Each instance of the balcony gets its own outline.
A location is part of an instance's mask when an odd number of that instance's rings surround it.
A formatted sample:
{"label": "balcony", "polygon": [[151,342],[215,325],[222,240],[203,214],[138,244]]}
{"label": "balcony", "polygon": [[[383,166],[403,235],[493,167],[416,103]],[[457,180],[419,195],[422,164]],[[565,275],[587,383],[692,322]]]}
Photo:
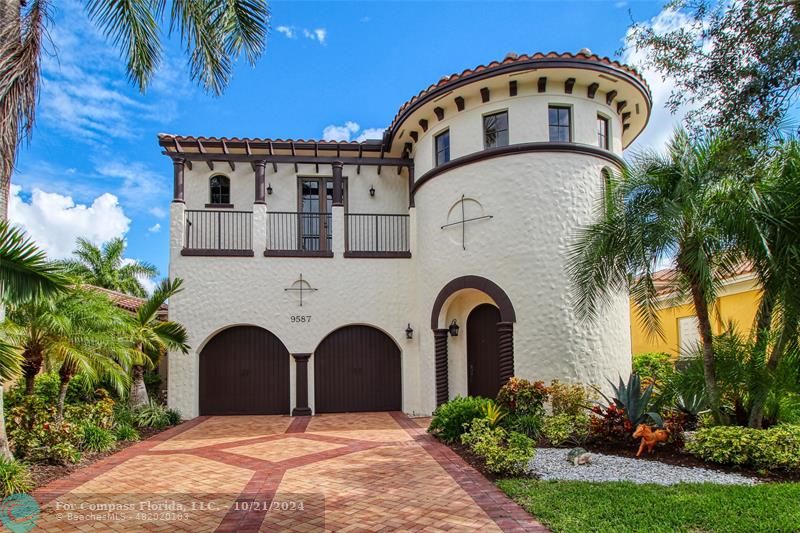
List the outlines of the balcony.
{"label": "balcony", "polygon": [[330,258],[341,254],[347,258],[411,258],[410,233],[410,217],[406,214],[346,214],[339,211],[336,215],[315,213],[266,211],[264,205],[254,206],[254,212],[225,210],[182,210],[183,228],[181,256],[217,256],[254,257],[254,248],[264,250],[263,255],[267,257],[315,257]]}
{"label": "balcony", "polygon": [[292,212],[267,212],[267,228],[265,256],[278,257],[333,257],[332,246],[332,221],[331,214]]}
{"label": "balcony", "polygon": [[409,215],[403,214],[345,214],[346,248],[344,257],[357,258],[410,258],[409,223]]}
{"label": "balcony", "polygon": [[253,233],[252,212],[246,211],[185,210],[185,235],[184,246],[181,254],[187,256],[240,256],[245,257],[254,255],[252,243]]}

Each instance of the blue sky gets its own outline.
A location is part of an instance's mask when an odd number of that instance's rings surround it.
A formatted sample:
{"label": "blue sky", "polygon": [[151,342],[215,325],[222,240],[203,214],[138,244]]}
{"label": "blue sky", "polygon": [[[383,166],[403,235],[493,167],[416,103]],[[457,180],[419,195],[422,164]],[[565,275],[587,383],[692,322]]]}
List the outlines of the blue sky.
{"label": "blue sky", "polygon": [[[22,149],[13,180],[12,219],[23,224],[54,258],[68,254],[75,236],[83,235],[97,242],[122,234],[128,239],[128,257],[153,262],[165,276],[168,268],[168,217],[172,170],[169,160],[161,155],[155,138],[158,132],[213,136],[248,136],[286,138],[354,138],[372,134],[389,123],[403,102],[442,76],[497,59],[509,52],[573,51],[586,47],[599,54],[615,57],[631,20],[670,25],[677,21],[661,13],[661,2],[592,1],[528,2],[271,2],[271,30],[267,50],[254,69],[240,59],[226,94],[215,99],[190,83],[182,50],[175,42],[168,43],[163,64],[150,89],[143,95],[129,85],[116,52],[86,19],[81,1],[67,0],[56,3],[50,33],[53,41],[43,61],[43,83],[37,125],[30,145]],[[641,142],[657,144],[667,135],[675,119],[660,111]],[[668,93],[668,85],[652,74],[645,73],[651,83],[658,109]]]}

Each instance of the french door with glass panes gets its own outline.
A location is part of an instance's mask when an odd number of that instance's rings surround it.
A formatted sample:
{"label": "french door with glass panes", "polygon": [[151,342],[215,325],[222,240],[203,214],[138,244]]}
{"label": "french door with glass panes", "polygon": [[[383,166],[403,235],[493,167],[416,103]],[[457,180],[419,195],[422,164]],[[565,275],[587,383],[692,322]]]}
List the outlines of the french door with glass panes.
{"label": "french door with glass panes", "polygon": [[[299,205],[299,221],[298,225],[299,231],[300,249],[308,251],[330,251],[332,238],[331,231],[331,215],[333,200],[333,178],[299,178]],[[343,198],[346,198],[346,187],[343,182]]]}

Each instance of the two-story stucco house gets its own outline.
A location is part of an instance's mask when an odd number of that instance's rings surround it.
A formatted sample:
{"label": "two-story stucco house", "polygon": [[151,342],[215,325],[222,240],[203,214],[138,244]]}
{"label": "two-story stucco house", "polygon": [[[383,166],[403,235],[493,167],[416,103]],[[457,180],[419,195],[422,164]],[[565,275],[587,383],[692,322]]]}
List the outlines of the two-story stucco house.
{"label": "two-story stucco house", "polygon": [[646,128],[652,101],[646,82],[633,69],[584,50],[577,54],[508,55],[504,60],[445,77],[403,104],[381,140],[358,142],[225,138],[160,135],[159,143],[174,165],[174,199],[171,205],[170,276],[185,279],[185,290],[170,301],[170,317],[188,327],[192,351],[169,356],[169,404],[189,418],[207,414],[301,414],[354,411],[396,410],[425,415],[455,395],[494,395],[509,376],[601,383],[631,369],[628,295],[620,294],[595,323],[579,322],[573,311],[564,257],[577,228],[592,221],[604,188],[604,173],[621,165],[621,152]]}

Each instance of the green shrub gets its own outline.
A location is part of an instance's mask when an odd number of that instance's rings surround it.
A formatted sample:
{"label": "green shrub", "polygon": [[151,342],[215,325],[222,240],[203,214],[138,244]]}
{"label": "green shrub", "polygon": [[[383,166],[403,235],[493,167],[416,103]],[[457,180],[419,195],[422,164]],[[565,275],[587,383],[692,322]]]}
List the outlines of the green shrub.
{"label": "green shrub", "polygon": [[652,396],[654,388],[652,383],[643,389],[640,377],[635,373],[631,373],[626,383],[620,375],[618,385],[609,380],[613,393],[611,398],[598,391],[608,403],[609,407],[613,405],[626,417],[633,429],[640,424],[653,422],[660,427],[663,422],[658,413],[650,410],[653,406],[653,400]]}
{"label": "green shrub", "polygon": [[167,407],[155,401],[151,400],[149,404],[136,410],[134,415],[137,426],[141,428],[146,427],[157,429],[162,429],[170,425],[171,420],[171,416]]}
{"label": "green shrub", "polygon": [[521,433],[537,441],[541,434],[543,420],[543,416],[535,414],[523,414],[521,415],[509,415],[504,421],[503,426],[507,429]]}
{"label": "green shrub", "polygon": [[125,425],[136,426],[136,413],[125,403],[119,403],[114,406],[113,414],[115,425]]}
{"label": "green shrub", "polygon": [[701,429],[686,443],[686,450],[703,460],[723,464],[729,464],[752,467],[758,469],[800,471],[800,425],[779,425],[768,429],[757,429],[735,426],[720,426]]}
{"label": "green shrub", "polygon": [[169,425],[176,425],[181,423],[182,419],[181,413],[174,409],[169,408],[171,409],[167,409],[167,417],[169,421]]}
{"label": "green shrub", "polygon": [[498,404],[512,414],[539,414],[544,412],[544,403],[548,397],[548,389],[541,380],[533,383],[527,380],[512,376],[498,392],[496,400]]}
{"label": "green shrub", "polygon": [[81,447],[85,450],[99,452],[103,452],[112,449],[116,441],[115,435],[110,431],[90,422],[82,425],[81,430]]}
{"label": "green shrub", "polygon": [[490,400],[479,397],[456,397],[456,398],[439,406],[434,412],[428,431],[441,440],[448,443],[458,442],[459,438],[466,430],[465,425],[470,423],[474,418],[484,418],[483,410]]}
{"label": "green shrub", "polygon": [[564,444],[570,444],[575,445],[585,443],[589,436],[590,428],[590,419],[588,415],[582,414],[575,415],[563,414],[547,416],[543,419],[542,429],[542,434],[547,441],[553,446],[560,446]]}
{"label": "green shrub", "polygon": [[131,442],[140,440],[140,435],[138,431],[132,426],[128,424],[121,424],[116,427],[114,434],[117,441],[124,442],[122,441],[127,441]]}
{"label": "green shrub", "polygon": [[21,463],[15,460],[9,460],[0,458],[0,497],[4,498],[12,494],[29,492],[33,487],[33,481],[27,468]]}
{"label": "green shrub", "polygon": [[562,383],[558,380],[553,380],[548,388],[551,408],[553,415],[567,415],[576,416],[585,414],[591,403],[597,396],[595,392],[580,384],[566,384]]}
{"label": "green shrub", "polygon": [[670,355],[662,352],[648,352],[634,355],[632,360],[633,372],[637,374],[641,377],[644,384],[648,384],[652,383],[659,387],[674,373],[675,369]]}
{"label": "green shrub", "polygon": [[76,423],[92,423],[103,429],[110,429],[114,426],[115,420],[115,403],[110,397],[104,397],[99,400],[91,403],[83,403],[71,405],[67,405],[65,409],[65,418]]}
{"label": "green shrub", "polygon": [[80,460],[80,453],[77,449],[81,439],[80,428],[67,418],[60,424],[55,423],[56,408],[52,405],[47,405],[44,399],[34,395],[23,399],[19,404],[10,409],[7,414],[7,427],[9,440],[15,455],[20,459],[32,462],[39,462],[51,464],[61,464],[74,463]]}
{"label": "green shrub", "polygon": [[502,475],[519,475],[525,472],[528,464],[535,454],[535,448],[533,440],[519,432],[509,432],[501,427],[492,427],[487,419],[483,418],[473,419],[469,426],[469,431],[461,436],[462,443],[468,446],[471,451],[483,459],[489,472]]}

